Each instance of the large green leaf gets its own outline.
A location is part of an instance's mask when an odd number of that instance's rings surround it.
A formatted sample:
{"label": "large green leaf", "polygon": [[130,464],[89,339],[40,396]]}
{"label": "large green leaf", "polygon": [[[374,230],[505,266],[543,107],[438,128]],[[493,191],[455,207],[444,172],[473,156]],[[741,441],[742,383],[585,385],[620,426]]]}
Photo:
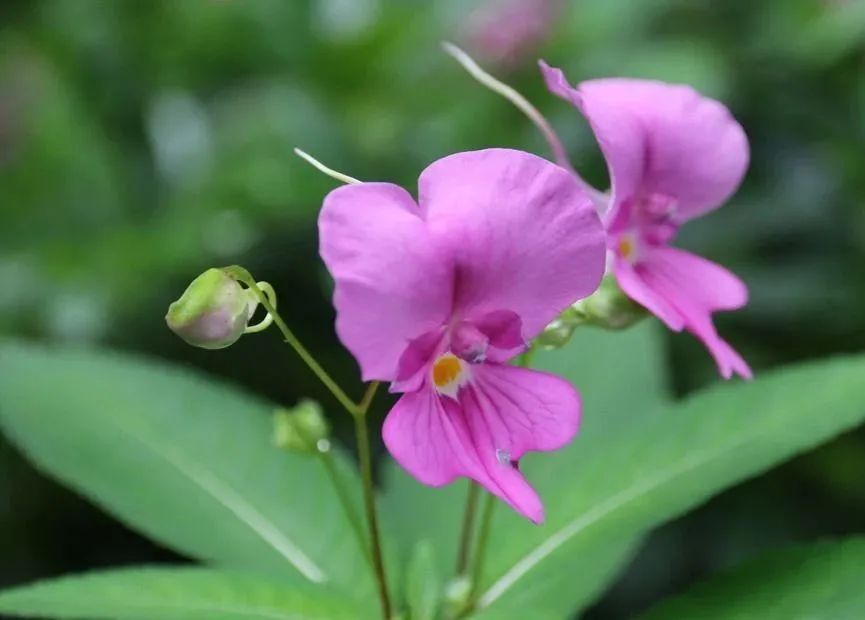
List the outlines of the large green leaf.
{"label": "large green leaf", "polygon": [[353,602],[342,600],[322,587],[301,583],[288,588],[284,582],[244,574],[197,568],[141,568],[91,573],[46,581],[0,592],[0,612],[14,616],[84,620],[351,620],[368,616],[360,615]]}
{"label": "large green leaf", "polygon": [[776,552],[749,562],[734,570],[713,578],[681,596],[662,604],[647,615],[644,620],[746,620],[756,618],[763,620],[833,620],[865,618],[865,539],[856,538],[838,542],[827,542]]}
{"label": "large green leaf", "polygon": [[[655,325],[647,322],[631,330],[613,333],[592,329],[579,330],[566,348],[555,351],[539,351],[536,356],[536,367],[566,377],[579,388],[584,400],[583,424],[580,435],[573,445],[555,454],[529,455],[524,460],[531,482],[537,485],[546,504],[548,517],[560,514],[561,519],[572,515],[559,500],[559,496],[572,492],[573,475],[582,465],[581,452],[596,438],[611,433],[630,420],[651,415],[667,402],[666,377],[662,360],[662,343]],[[415,540],[429,539],[435,547],[439,571],[445,575],[453,575],[456,558],[456,548],[467,486],[462,482],[440,489],[432,489],[419,484],[391,462],[388,466],[384,504],[390,527],[399,540],[404,554],[410,551]],[[556,601],[555,609],[576,609],[590,602],[630,556],[639,539],[630,538],[604,542],[559,566],[568,579],[554,581],[544,591],[547,602]],[[540,527],[520,524],[516,530],[509,530],[516,536],[523,536],[526,528],[537,538],[537,532],[551,531],[549,526]],[[536,466],[546,461],[556,464],[542,471]],[[509,512],[507,507],[497,506],[496,514]],[[509,545],[511,541],[503,539],[496,544]],[[583,570],[588,564],[593,570]]]}
{"label": "large green leaf", "polygon": [[129,525],[191,557],[229,567],[260,570],[275,575],[343,584],[355,591],[365,593],[370,586],[366,562],[322,467],[315,457],[284,453],[271,445],[271,405],[184,369],[118,354],[42,348],[11,344],[0,347],[0,423],[10,438],[44,471],[75,489]]}
{"label": "large green leaf", "polygon": [[[766,375],[751,383],[730,384],[714,388],[664,412],[645,415],[635,412],[629,425],[579,445],[574,458],[553,457],[530,463],[527,472],[549,502],[548,524],[541,528],[530,526],[503,509],[497,512],[490,547],[490,564],[480,606],[523,607],[530,603],[565,614],[565,600],[556,594],[564,585],[581,580],[573,571],[576,562],[617,541],[631,540],[653,527],[684,512],[731,485],[755,475],[862,422],[865,417],[865,357],[852,357],[804,365]],[[582,572],[596,570],[590,562],[582,563]],[[622,390],[629,389],[624,376]]]}

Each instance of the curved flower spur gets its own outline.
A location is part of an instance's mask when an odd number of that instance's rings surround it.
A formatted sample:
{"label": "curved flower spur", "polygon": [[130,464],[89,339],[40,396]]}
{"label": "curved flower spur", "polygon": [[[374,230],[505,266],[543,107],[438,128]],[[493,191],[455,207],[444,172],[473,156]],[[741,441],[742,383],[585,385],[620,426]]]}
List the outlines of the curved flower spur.
{"label": "curved flower spur", "polygon": [[385,183],[361,183],[340,187],[326,196],[319,220],[321,256],[335,281],[336,333],[360,364],[364,381],[390,381],[391,391],[403,394],[384,421],[384,442],[395,459],[420,482],[434,486],[446,485],[458,477],[470,477],[535,523],[544,519],[541,501],[517,468],[525,452],[555,450],[567,444],[578,431],[581,406],[578,394],[568,382],[548,374],[508,365],[546,325],[569,305],[595,291],[603,275],[605,259],[604,233],[594,206],[572,174],[539,157],[514,150],[494,149],[451,155],[432,164],[420,176],[418,201],[399,186]]}
{"label": "curved flower spur", "polygon": [[739,186],[749,163],[748,141],[742,128],[721,103],[701,96],[690,87],[647,80],[613,78],[587,81],[572,88],[561,70],[539,63],[549,90],[577,107],[588,120],[607,162],[612,188],[603,214],[615,277],[623,291],[675,331],[689,330],[709,349],[724,379],[735,374],[751,379],[751,370],[739,354],[717,334],[711,316],[714,311],[739,309],[747,303],[747,289],[743,282],[722,266],[669,245],[681,225],[721,206]]}

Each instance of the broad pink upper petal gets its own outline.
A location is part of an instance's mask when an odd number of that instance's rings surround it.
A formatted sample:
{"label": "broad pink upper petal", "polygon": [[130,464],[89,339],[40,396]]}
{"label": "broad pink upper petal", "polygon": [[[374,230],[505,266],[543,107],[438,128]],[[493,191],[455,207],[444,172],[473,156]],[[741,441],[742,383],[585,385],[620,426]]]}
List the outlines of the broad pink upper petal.
{"label": "broad pink upper petal", "polygon": [[[741,126],[720,102],[702,96],[690,87],[646,80],[620,79],[605,79],[583,82],[579,87],[583,104],[582,109],[593,128],[607,159],[613,180],[614,209],[628,199],[635,199],[634,189],[646,196],[656,193],[673,197],[677,203],[676,220],[683,222],[720,206],[738,187],[747,168],[749,157],[748,141]],[[643,161],[638,169],[632,155],[637,154]]]}
{"label": "broad pink upper petal", "polygon": [[452,303],[452,268],[446,256],[438,251],[421,217],[419,208],[410,195],[398,186],[382,183],[365,183],[340,187],[326,196],[319,219],[320,253],[335,282],[334,303],[337,313],[336,330],[340,339],[359,362],[364,380],[392,380],[396,377],[398,362],[409,342],[442,325],[448,318]]}
{"label": "broad pink upper petal", "polygon": [[589,121],[608,164],[612,188],[610,219],[621,217],[619,210],[638,199],[656,194],[672,197],[677,203],[676,218],[680,223],[718,207],[737,189],[744,175],[749,159],[748,141],[741,126],[720,102],[702,96],[690,87],[649,80],[614,78],[582,82],[576,89],[569,86],[560,71],[541,66],[551,90],[576,105]]}
{"label": "broad pink upper petal", "polygon": [[455,312],[464,320],[474,320],[494,311],[507,310],[516,313],[522,322],[523,339],[530,340],[572,302],[593,293],[604,272],[604,234],[592,203],[573,176],[560,167],[531,154],[507,149],[489,149],[449,156],[434,163],[423,172],[419,181],[419,203],[434,237],[451,251],[455,267]]}
{"label": "broad pink upper petal", "polygon": [[747,288],[737,277],[722,267],[689,253],[672,248],[658,248],[647,254],[637,266],[636,271],[646,287],[668,302],[683,318],[686,329],[695,335],[707,348],[714,358],[721,374],[725,379],[737,374],[747,379],[752,378],[752,372],[742,357],[725,341],[718,335],[712,320],[712,311],[737,309],[747,302]]}

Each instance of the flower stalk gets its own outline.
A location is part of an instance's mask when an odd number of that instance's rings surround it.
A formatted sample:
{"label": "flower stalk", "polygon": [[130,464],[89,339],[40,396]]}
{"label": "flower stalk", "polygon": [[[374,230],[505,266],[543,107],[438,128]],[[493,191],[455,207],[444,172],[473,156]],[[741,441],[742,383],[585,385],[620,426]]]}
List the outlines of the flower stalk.
{"label": "flower stalk", "polygon": [[472,77],[482,85],[506,99],[518,109],[535,125],[546,141],[556,163],[570,172],[588,195],[596,206],[604,205],[605,199],[603,194],[584,181],[572,165],[562,142],[549,122],[537,108],[515,89],[497,79],[480,67],[472,57],[460,48],[452,43],[446,41],[441,43],[442,49],[459,63]]}
{"label": "flower stalk", "polygon": [[457,577],[465,575],[469,560],[469,554],[471,545],[480,487],[472,481],[469,481],[464,516],[461,528],[460,540],[457,557],[456,572]]}
{"label": "flower stalk", "polygon": [[294,334],[277,312],[266,294],[256,285],[256,281],[245,268],[236,265],[223,268],[225,273],[253,290],[258,297],[261,304],[271,317],[284,337],[285,342],[289,344],[336,399],[354,419],[355,423],[358,454],[363,486],[365,513],[368,524],[371,556],[384,620],[391,618],[391,606],[384,564],[376,509],[372,476],[371,450],[367,425],[367,413],[378,388],[379,382],[371,382],[361,400],[355,403],[315,359],[309,351]]}
{"label": "flower stalk", "polygon": [[272,317],[274,322],[282,334],[286,343],[290,345],[322,383],[348,412],[354,414],[356,405],[329,374],[320,365],[313,356],[293,333],[277,312],[265,293],[256,286],[256,281],[248,271],[242,267],[236,265],[223,268],[223,271],[245,285],[256,294],[262,306]]}
{"label": "flower stalk", "polygon": [[380,533],[375,502],[374,486],[372,476],[372,467],[371,450],[367,422],[367,415],[369,407],[379,386],[379,382],[371,382],[360,403],[356,407],[354,416],[358,454],[362,478],[364,501],[372,553],[372,561],[377,583],[383,619],[388,620],[391,616],[391,606],[383,557]]}

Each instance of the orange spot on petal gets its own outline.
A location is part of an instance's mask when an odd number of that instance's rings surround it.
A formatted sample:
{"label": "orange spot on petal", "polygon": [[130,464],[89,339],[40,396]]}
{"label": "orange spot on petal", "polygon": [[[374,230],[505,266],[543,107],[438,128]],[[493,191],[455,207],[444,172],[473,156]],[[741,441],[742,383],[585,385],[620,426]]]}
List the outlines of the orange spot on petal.
{"label": "orange spot on petal", "polygon": [[436,386],[440,388],[444,387],[453,382],[459,376],[461,369],[461,365],[459,359],[452,355],[446,355],[439,358],[434,364],[432,372],[433,380]]}
{"label": "orange spot on petal", "polygon": [[618,242],[618,253],[623,257],[627,259],[631,258],[633,254],[635,249],[633,240],[629,237],[621,237]]}

